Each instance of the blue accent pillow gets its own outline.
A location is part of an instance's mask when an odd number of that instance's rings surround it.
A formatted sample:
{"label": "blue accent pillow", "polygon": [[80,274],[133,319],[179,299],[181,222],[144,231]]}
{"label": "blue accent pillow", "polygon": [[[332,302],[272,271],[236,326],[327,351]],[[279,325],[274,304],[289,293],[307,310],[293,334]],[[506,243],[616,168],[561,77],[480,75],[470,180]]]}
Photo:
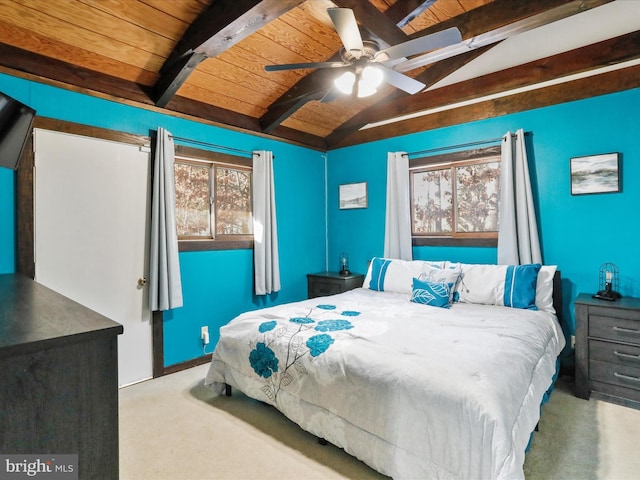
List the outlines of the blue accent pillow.
{"label": "blue accent pillow", "polygon": [[369,288],[372,290],[380,291],[384,291],[384,281],[387,269],[391,263],[391,260],[379,258],[375,257],[372,261],[371,274],[371,278]]}
{"label": "blue accent pillow", "polygon": [[524,265],[511,265],[507,266],[504,288],[504,305],[509,307],[534,310],[538,309],[535,303],[537,282],[538,274],[541,268],[541,264],[526,264]]}
{"label": "blue accent pillow", "polygon": [[450,293],[452,284],[440,283],[424,281],[414,278],[412,294],[410,301],[413,302],[437,307],[448,308],[450,307]]}

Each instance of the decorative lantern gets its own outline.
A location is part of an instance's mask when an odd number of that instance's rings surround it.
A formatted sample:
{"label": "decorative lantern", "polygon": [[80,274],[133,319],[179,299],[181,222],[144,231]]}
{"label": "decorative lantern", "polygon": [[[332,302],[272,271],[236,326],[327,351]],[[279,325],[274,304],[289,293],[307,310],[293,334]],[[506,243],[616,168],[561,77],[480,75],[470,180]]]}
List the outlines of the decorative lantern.
{"label": "decorative lantern", "polygon": [[347,253],[341,253],[340,256],[340,267],[339,274],[345,276],[350,275],[349,267],[348,262],[348,257]]}
{"label": "decorative lantern", "polygon": [[592,297],[612,301],[622,297],[618,292],[619,286],[619,274],[617,266],[612,263],[605,263],[600,266],[599,273],[599,290],[597,294]]}

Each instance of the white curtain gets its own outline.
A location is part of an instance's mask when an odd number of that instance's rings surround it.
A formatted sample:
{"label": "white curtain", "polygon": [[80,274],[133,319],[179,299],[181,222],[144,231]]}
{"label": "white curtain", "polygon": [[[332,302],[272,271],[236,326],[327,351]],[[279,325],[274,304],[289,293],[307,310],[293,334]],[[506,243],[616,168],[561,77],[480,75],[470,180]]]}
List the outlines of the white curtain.
{"label": "white curtain", "polygon": [[410,212],[410,199],[409,160],[406,152],[389,152],[387,164],[387,185],[384,257],[406,260],[412,260],[412,246]]}
{"label": "white curtain", "polygon": [[279,291],[281,287],[280,282],[278,247],[275,198],[273,171],[273,155],[271,151],[253,151],[253,213],[255,289],[256,295],[264,295]]}
{"label": "white curtain", "polygon": [[175,214],[174,143],[170,133],[163,128],[159,128],[157,134],[153,175],[151,225],[149,291],[149,303],[151,311],[161,311],[181,307],[183,303],[178,253],[178,244]]}
{"label": "white curtain", "polygon": [[531,186],[526,152],[524,131],[520,128],[513,137],[510,131],[503,137],[501,152],[500,207],[498,242],[498,264],[515,264],[542,263],[542,259]]}

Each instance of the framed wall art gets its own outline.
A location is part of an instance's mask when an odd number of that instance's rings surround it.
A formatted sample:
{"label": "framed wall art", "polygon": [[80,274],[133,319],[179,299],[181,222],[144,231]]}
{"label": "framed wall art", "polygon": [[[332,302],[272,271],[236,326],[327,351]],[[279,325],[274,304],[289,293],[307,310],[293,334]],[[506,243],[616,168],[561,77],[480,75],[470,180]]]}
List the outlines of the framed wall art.
{"label": "framed wall art", "polygon": [[571,194],[576,195],[604,193],[613,193],[621,191],[620,178],[620,157],[619,153],[609,153],[596,155],[570,158]]}
{"label": "framed wall art", "polygon": [[367,208],[367,182],[361,182],[359,183],[339,184],[339,209],[348,209]]}

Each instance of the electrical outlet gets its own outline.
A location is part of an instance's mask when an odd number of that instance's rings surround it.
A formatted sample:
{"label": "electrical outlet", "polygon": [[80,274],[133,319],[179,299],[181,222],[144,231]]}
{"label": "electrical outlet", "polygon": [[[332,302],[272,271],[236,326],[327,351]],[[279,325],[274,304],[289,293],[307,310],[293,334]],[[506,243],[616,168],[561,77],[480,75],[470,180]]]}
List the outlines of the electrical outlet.
{"label": "electrical outlet", "polygon": [[204,345],[207,345],[209,342],[209,335],[208,326],[202,326],[201,329],[201,339]]}
{"label": "electrical outlet", "polygon": [[576,343],[575,335],[571,335],[570,340],[571,344],[571,348],[574,349],[575,349],[575,341]]}

